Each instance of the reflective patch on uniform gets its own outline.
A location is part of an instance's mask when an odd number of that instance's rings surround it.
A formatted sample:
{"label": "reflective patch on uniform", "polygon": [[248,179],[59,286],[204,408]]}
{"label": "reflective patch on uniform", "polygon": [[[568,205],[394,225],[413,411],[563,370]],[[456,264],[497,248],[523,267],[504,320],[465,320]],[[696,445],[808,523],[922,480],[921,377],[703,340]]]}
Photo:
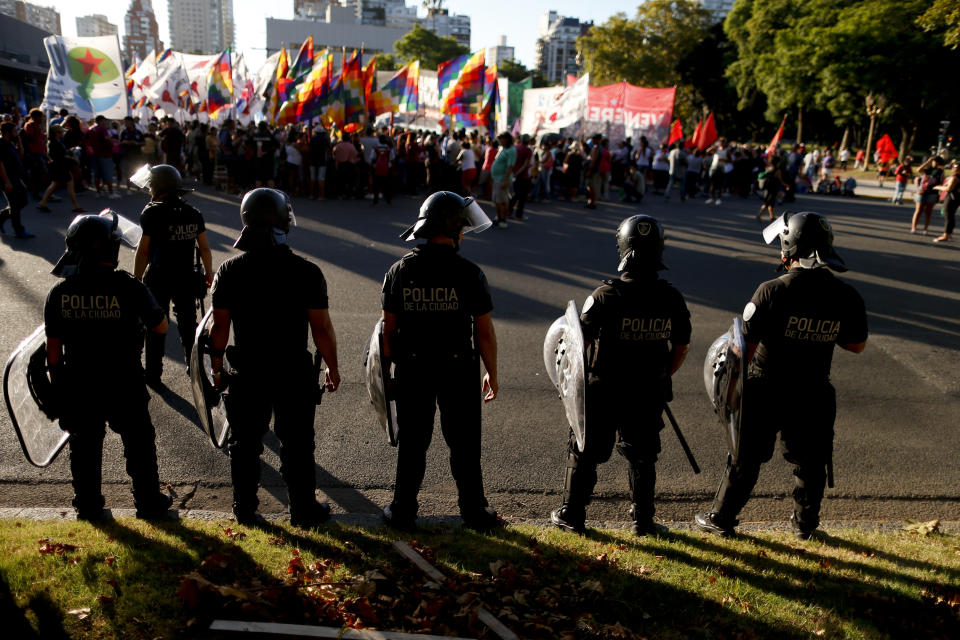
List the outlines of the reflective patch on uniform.
{"label": "reflective patch on uniform", "polygon": [[748,302],[744,309],[742,316],[744,321],[750,321],[756,310],[756,305],[752,302]]}
{"label": "reflective patch on uniform", "polygon": [[591,309],[595,302],[595,300],[591,294],[585,300],[584,304],[583,304],[581,313],[586,313]]}

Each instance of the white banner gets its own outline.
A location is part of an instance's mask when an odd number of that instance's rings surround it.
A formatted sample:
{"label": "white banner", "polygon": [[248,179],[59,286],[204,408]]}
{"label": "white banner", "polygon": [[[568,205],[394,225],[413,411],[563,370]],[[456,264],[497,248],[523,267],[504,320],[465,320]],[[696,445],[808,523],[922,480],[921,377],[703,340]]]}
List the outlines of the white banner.
{"label": "white banner", "polygon": [[57,36],[49,36],[43,40],[50,62],[42,110],[54,110],[65,108],[85,120],[100,115],[113,119],[121,119],[128,114],[126,90],[118,38],[114,36],[72,38]]}
{"label": "white banner", "polygon": [[589,74],[585,74],[569,87],[555,87],[540,89],[531,89],[524,91],[521,118],[521,134],[538,135],[545,132],[558,133],[562,129],[581,121],[588,103],[589,83]]}

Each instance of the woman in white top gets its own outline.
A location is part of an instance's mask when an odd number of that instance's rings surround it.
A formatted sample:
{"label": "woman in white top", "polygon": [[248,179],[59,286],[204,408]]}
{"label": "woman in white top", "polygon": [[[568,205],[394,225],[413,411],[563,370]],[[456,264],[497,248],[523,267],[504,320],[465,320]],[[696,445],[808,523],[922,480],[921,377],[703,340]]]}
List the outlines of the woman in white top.
{"label": "woman in white top", "polygon": [[476,156],[469,141],[464,141],[461,146],[461,150],[457,158],[457,162],[461,170],[461,185],[467,197],[472,197],[472,186],[476,178],[477,173],[476,166]]}

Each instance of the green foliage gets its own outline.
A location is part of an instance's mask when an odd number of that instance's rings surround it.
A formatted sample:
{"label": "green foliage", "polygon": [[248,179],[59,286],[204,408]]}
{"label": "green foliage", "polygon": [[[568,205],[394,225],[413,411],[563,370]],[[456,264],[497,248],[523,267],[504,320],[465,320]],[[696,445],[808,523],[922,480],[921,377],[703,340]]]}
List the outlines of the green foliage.
{"label": "green foliage", "polygon": [[404,63],[419,59],[421,63],[421,68],[435,70],[439,64],[455,57],[469,53],[469,48],[459,44],[453,37],[440,37],[417,24],[408,33],[395,43],[394,47],[397,57]]}
{"label": "green foliage", "polygon": [[399,70],[403,63],[399,60],[397,55],[393,54],[377,54],[376,63],[376,67],[378,71],[394,71]]}
{"label": "green foliage", "polygon": [[512,82],[519,82],[530,76],[532,72],[521,64],[513,60],[506,59],[499,62],[497,71],[499,76],[508,78]]}
{"label": "green foliage", "polygon": [[953,49],[960,47],[960,4],[955,0],[934,0],[933,5],[917,19],[917,23],[927,31],[938,32],[942,31],[944,45]]}
{"label": "green foliage", "polygon": [[591,73],[591,84],[598,85],[624,81],[641,86],[666,87],[679,84],[682,79],[676,63],[685,57],[708,32],[710,25],[710,15],[700,4],[691,0],[649,0],[638,7],[635,18],[628,18],[625,13],[617,13],[604,23],[593,27],[588,34],[577,40],[584,57],[586,70]]}

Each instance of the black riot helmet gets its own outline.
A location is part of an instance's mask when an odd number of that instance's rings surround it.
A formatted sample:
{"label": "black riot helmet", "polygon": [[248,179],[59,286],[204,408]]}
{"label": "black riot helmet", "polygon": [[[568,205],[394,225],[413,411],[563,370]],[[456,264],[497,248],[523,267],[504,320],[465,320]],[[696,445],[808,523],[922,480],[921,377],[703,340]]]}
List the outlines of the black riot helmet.
{"label": "black riot helmet", "polygon": [[833,232],[829,221],[823,216],[814,212],[801,212],[797,213],[787,212],[764,230],[764,236],[769,244],[775,236],[780,238],[782,260],[785,265],[793,259],[798,259],[802,268],[826,266],[835,271],[841,272],[847,270],[844,262],[833,248]]}
{"label": "black riot helmet", "polygon": [[269,188],[257,188],[246,193],[241,204],[241,219],[244,226],[257,227],[271,227],[287,233],[294,218],[289,198],[281,191]]}
{"label": "black riot helmet", "polygon": [[245,251],[273,246],[286,243],[286,236],[290,229],[291,223],[296,224],[292,204],[288,196],[282,191],[269,188],[257,188],[246,193],[241,204],[241,219],[244,226],[239,237],[233,246]]}
{"label": "black riot helmet", "polygon": [[464,198],[453,192],[447,191],[440,191],[429,196],[422,204],[416,223],[404,231],[400,237],[408,241],[418,238],[427,239],[437,236],[446,236],[458,243],[460,232],[482,231],[491,226],[491,222],[473,198]]}
{"label": "black riot helmet", "polygon": [[150,191],[153,196],[176,195],[183,192],[182,183],[182,177],[178,169],[170,165],[163,164],[150,167],[149,186]]}
{"label": "black riot helmet", "polygon": [[76,216],[68,228],[65,240],[66,250],[51,272],[55,275],[65,277],[76,274],[82,264],[108,266],[115,269],[119,261],[119,247],[124,235],[119,226],[119,215],[112,210],[106,208],[99,215],[89,214]]}
{"label": "black riot helmet", "polygon": [[617,245],[621,261],[618,267],[619,272],[632,268],[650,268],[656,270],[662,270],[667,268],[662,261],[662,256],[664,248],[664,234],[663,229],[658,220],[648,215],[640,214],[629,217],[622,221],[617,230]]}

